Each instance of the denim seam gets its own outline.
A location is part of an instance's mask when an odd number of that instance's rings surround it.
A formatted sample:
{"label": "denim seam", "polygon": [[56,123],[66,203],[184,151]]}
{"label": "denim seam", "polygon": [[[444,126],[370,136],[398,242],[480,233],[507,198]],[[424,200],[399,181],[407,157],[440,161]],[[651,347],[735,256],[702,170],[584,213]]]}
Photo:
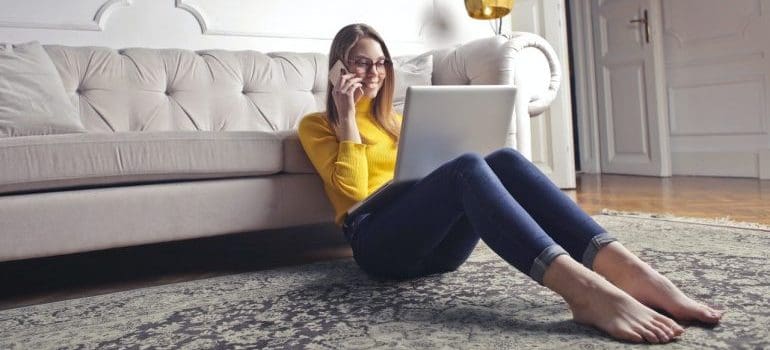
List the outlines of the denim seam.
{"label": "denim seam", "polygon": [[600,249],[612,242],[617,240],[608,233],[604,232],[606,233],[601,233],[593,237],[589,242],[585,250],[582,258],[582,262],[584,266],[593,271],[593,266],[595,258],[598,253]]}
{"label": "denim seam", "polygon": [[553,244],[553,245],[546,247],[535,259],[529,274],[535,281],[542,285],[544,285],[543,279],[546,271],[551,264],[558,256],[568,254],[561,246],[557,244]]}

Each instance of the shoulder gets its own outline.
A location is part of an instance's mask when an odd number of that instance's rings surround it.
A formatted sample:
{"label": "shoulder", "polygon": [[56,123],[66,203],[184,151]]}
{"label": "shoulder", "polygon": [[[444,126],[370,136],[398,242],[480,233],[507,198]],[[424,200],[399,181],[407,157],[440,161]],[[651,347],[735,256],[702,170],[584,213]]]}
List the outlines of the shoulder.
{"label": "shoulder", "polygon": [[309,132],[316,130],[330,130],[328,120],[325,112],[315,112],[317,113],[312,113],[305,116],[300,120],[298,127],[300,134],[304,131]]}
{"label": "shoulder", "polygon": [[303,144],[308,143],[306,144],[316,143],[321,141],[326,142],[329,140],[336,140],[336,133],[330,126],[327,118],[325,112],[318,112],[309,114],[303,117],[298,126],[298,136]]}

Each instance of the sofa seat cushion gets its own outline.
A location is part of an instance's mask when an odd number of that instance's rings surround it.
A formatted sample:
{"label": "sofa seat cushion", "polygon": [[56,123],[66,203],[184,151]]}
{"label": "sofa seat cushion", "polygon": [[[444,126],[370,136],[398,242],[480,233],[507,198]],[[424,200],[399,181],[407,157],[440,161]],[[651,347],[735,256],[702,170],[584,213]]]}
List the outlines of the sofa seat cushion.
{"label": "sofa seat cushion", "polygon": [[280,137],[272,132],[250,131],[215,132],[176,132],[132,132],[73,134],[20,137],[0,139],[0,164],[6,164],[0,174],[0,194],[74,187],[192,179],[239,177],[274,174],[283,169],[283,145]]}
{"label": "sofa seat cushion", "polygon": [[317,172],[309,159],[300,142],[297,129],[278,132],[280,138],[281,137],[283,144],[283,153],[284,159],[283,172],[291,174],[317,174]]}

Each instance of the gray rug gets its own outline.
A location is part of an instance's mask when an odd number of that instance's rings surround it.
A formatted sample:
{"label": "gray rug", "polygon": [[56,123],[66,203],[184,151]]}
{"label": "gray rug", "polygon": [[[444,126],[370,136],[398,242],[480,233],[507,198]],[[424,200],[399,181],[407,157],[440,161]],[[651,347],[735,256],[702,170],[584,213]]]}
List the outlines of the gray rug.
{"label": "gray rug", "polygon": [[[220,277],[0,311],[0,349],[93,348],[201,348],[418,349],[583,348],[590,349],[625,348],[632,345],[613,341],[594,329],[572,323],[569,311],[557,295],[538,285],[505,263],[481,243],[467,263],[456,272],[401,282],[376,282],[360,271],[352,260],[342,260]],[[621,238],[623,243],[666,275],[691,296],[729,309],[721,325],[711,329],[690,324],[681,340],[656,348],[770,348],[770,266],[770,231],[699,223],[678,222],[666,219],[601,215],[596,217],[601,224]]]}

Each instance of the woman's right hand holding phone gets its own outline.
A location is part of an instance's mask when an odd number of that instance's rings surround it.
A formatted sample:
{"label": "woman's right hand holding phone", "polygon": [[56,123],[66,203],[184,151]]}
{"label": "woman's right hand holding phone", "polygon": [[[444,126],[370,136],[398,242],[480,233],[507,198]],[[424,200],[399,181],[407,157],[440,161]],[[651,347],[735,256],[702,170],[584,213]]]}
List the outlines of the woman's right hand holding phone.
{"label": "woman's right hand holding phone", "polygon": [[356,112],[355,107],[355,95],[356,91],[362,88],[361,78],[352,73],[348,73],[342,68],[339,80],[335,82],[332,94],[333,99],[338,111],[339,123],[335,128],[336,133],[339,141],[352,141],[361,144],[361,140],[355,117]]}

